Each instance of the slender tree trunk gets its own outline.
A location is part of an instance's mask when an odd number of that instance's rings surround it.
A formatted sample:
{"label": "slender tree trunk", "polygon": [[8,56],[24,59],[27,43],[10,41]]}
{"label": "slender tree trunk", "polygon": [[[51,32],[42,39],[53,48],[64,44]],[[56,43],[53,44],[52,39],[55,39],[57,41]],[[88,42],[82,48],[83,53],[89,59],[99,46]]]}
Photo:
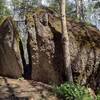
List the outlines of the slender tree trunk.
{"label": "slender tree trunk", "polygon": [[75,0],[76,4],[76,15],[79,20],[80,18],[80,0]]}
{"label": "slender tree trunk", "polygon": [[61,0],[61,17],[62,31],[62,38],[63,44],[64,58],[66,70],[67,79],[69,82],[73,82],[72,70],[71,67],[70,56],[69,43],[69,38],[67,30],[66,21],[65,7],[66,2],[64,1],[66,0]]}
{"label": "slender tree trunk", "polygon": [[81,14],[80,13],[81,16],[81,21],[85,22],[84,21],[84,7],[83,0],[80,0],[80,4],[81,12],[80,10]]}
{"label": "slender tree trunk", "polygon": [[76,4],[76,15],[79,20],[84,21],[84,7],[83,0],[75,0]]}

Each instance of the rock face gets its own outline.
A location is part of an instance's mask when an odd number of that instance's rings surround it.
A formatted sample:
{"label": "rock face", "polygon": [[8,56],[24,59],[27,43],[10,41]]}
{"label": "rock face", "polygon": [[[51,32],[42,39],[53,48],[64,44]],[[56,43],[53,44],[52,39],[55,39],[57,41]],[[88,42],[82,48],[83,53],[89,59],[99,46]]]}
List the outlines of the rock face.
{"label": "rock face", "polygon": [[[81,23],[79,23],[81,24],[77,23],[73,22],[75,23],[70,22],[71,24],[71,28],[72,26],[70,33],[69,31],[70,35],[70,43],[71,43],[70,45],[71,55],[73,74],[75,79],[74,80],[81,84],[87,85],[94,89],[96,89],[96,87],[100,89],[100,81],[98,77],[100,77],[100,44],[99,46],[100,38],[100,31],[97,31],[97,29],[92,27],[90,27]],[[77,24],[77,26],[74,26],[74,24]]]}
{"label": "rock face", "polygon": [[53,41],[53,37],[54,38],[52,33],[49,27],[50,26],[45,26],[40,23],[39,18],[36,16],[35,15],[33,19],[33,16],[31,16],[31,23],[27,17],[27,22],[29,37],[28,41],[29,45],[28,43],[28,48],[30,53],[32,65],[32,79],[36,81],[41,81],[47,83],[53,82],[56,83],[60,83],[62,81],[61,78],[61,77],[58,72],[54,62],[55,50],[54,51],[55,46]]}
{"label": "rock face", "polygon": [[[86,85],[90,87],[95,90],[96,89],[100,89],[100,78],[99,80],[100,74],[100,43],[99,45],[100,39],[100,31],[99,31],[95,28],[91,26],[89,26],[83,23],[81,23],[77,21],[75,21],[71,19],[67,19],[67,23],[68,31],[70,39],[70,49],[71,59],[71,63],[74,79],[74,81],[80,84]],[[52,25],[52,26],[56,28],[54,29],[60,32],[60,22],[56,20]]]}
{"label": "rock face", "polygon": [[[31,19],[32,17],[33,21],[29,22],[31,28],[28,30],[32,30],[29,33],[29,49],[31,57],[32,67],[32,79],[35,80],[44,82],[49,83],[47,82],[56,83],[58,84],[63,82],[66,80],[64,62],[62,46],[62,42],[61,37],[62,37],[61,28],[60,18],[56,18],[50,13],[48,13],[48,22],[46,22],[47,16],[47,14],[45,19],[44,17],[47,12],[40,11],[38,14],[36,13],[35,17],[31,16]],[[95,28],[91,26],[89,26],[83,23],[78,22],[68,18],[67,21],[67,25],[70,39],[70,43],[71,63],[72,69],[73,71],[74,81],[80,84],[88,85],[89,86],[95,90],[96,89],[100,89],[100,78],[99,80],[100,74],[100,43],[99,45],[100,39],[100,31],[99,31]],[[33,33],[33,38],[32,36]]]}
{"label": "rock face", "polygon": [[[62,44],[62,40],[61,25],[60,18],[54,17],[53,13],[52,12],[48,12],[44,10],[41,10],[37,12],[36,13],[27,15],[26,22],[26,23],[28,34],[27,46],[29,59],[30,71],[31,79],[35,81],[39,81],[51,84],[52,83],[58,84],[66,81],[66,80],[63,51]],[[71,65],[73,73],[74,81],[80,84],[88,85],[90,87],[95,90],[100,89],[100,78],[99,80],[100,74],[100,32],[96,28],[74,20],[67,18],[67,23],[68,31],[70,39],[70,47],[71,61]],[[5,23],[9,23],[9,27],[8,24],[3,24],[0,29],[0,75],[4,75],[8,76],[17,77],[21,75],[21,66],[20,68],[21,63],[19,62],[21,62],[20,51],[17,47],[17,41],[18,37],[14,36],[16,32],[14,30],[15,30],[10,19],[9,21],[5,21]]]}
{"label": "rock face", "polygon": [[16,28],[15,29],[14,24],[11,18],[7,18],[3,23],[0,28],[0,75],[2,76],[6,76],[14,78],[17,78],[21,76],[22,74],[22,66],[19,47],[19,41],[18,43],[19,39],[18,34]]}

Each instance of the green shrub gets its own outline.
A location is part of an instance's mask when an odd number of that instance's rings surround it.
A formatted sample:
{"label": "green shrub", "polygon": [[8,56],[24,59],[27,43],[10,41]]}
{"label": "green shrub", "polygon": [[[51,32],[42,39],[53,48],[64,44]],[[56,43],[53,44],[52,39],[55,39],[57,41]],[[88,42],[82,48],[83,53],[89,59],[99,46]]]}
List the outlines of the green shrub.
{"label": "green shrub", "polygon": [[93,96],[91,96],[87,88],[83,86],[77,85],[70,83],[64,83],[66,84],[61,84],[61,86],[57,87],[56,87],[55,91],[56,89],[56,94],[62,98],[64,99],[62,100],[93,100]]}
{"label": "green shrub", "polygon": [[97,100],[100,100],[100,94],[97,95]]}

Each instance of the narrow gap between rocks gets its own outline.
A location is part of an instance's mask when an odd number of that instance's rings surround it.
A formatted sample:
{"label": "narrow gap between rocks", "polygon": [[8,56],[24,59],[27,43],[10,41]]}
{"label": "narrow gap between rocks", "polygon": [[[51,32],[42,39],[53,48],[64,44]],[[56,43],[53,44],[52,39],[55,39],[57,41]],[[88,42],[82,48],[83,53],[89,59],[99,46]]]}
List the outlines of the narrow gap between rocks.
{"label": "narrow gap between rocks", "polygon": [[22,61],[23,67],[23,75],[22,76],[26,79],[28,80],[31,79],[32,67],[31,57],[28,43],[27,44],[28,58],[29,56],[28,60],[29,58],[29,64],[26,64],[26,62],[24,56],[24,52],[22,44],[22,41],[20,39],[19,43],[20,53]]}
{"label": "narrow gap between rocks", "polygon": [[54,57],[53,62],[54,62],[54,66],[56,66],[56,69],[54,70],[57,70],[59,74],[60,78],[60,80],[63,84],[66,80],[66,76],[64,70],[65,72],[64,58],[63,50],[62,43],[62,34],[59,32],[53,27],[52,26],[49,22],[48,24],[50,29],[53,34],[53,39],[55,47],[54,49],[55,49]]}

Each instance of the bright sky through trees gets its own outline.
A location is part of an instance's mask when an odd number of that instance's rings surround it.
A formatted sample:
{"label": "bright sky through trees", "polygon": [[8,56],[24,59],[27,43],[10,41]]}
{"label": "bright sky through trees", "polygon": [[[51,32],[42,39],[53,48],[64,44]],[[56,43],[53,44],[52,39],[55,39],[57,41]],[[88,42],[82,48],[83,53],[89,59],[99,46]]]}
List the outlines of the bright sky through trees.
{"label": "bright sky through trees", "polygon": [[[88,21],[94,25],[96,25],[99,29],[100,27],[100,13],[99,15],[100,11],[100,8],[96,9],[94,9],[95,2],[100,0],[91,1],[93,0],[84,0],[84,7],[86,16],[85,17],[87,20]],[[9,11],[10,9],[10,14],[14,13],[13,12],[13,9],[12,0],[4,0],[6,8],[8,8]],[[42,3],[42,5],[48,6],[53,2],[56,0],[40,0],[38,1]],[[68,3],[72,4],[73,6],[74,4],[73,8],[70,4],[70,8],[74,9],[72,10],[75,11],[75,0],[68,0]],[[17,1],[19,0],[14,0]],[[55,5],[54,7],[56,7]]]}

